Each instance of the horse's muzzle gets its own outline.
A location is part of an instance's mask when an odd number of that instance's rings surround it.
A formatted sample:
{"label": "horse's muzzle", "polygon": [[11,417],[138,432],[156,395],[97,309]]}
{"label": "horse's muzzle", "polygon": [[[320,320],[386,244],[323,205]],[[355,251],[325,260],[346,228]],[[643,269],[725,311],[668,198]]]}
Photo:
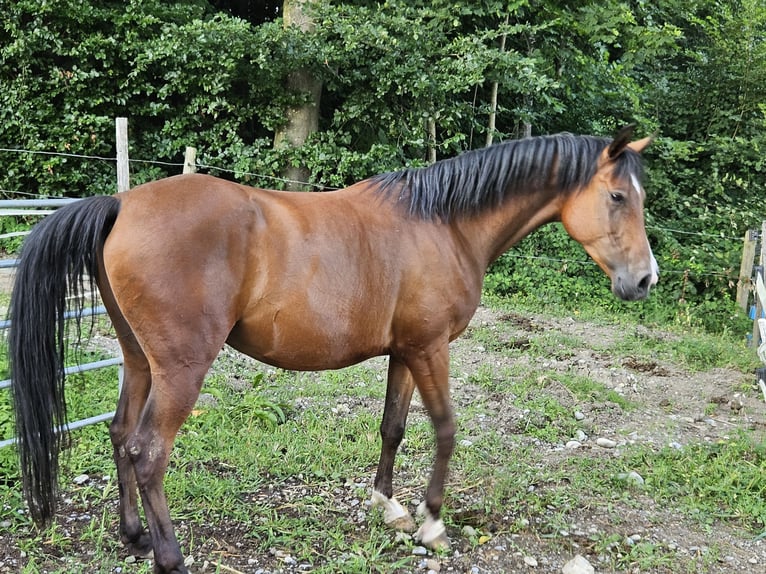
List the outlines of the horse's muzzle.
{"label": "horse's muzzle", "polygon": [[612,285],[612,291],[614,295],[623,300],[628,301],[634,301],[644,299],[648,296],[651,288],[658,280],[658,274],[653,270],[642,275],[635,276],[630,274],[617,274],[614,279]]}

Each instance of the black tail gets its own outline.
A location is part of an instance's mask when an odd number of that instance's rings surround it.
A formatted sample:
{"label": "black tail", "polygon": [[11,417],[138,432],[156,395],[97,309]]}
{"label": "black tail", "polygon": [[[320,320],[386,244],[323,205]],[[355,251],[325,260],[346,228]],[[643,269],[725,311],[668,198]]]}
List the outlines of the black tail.
{"label": "black tail", "polygon": [[59,451],[62,445],[62,437],[54,428],[66,425],[66,408],[64,396],[65,318],[68,298],[78,313],[83,309],[85,292],[95,295],[95,281],[88,281],[88,277],[97,277],[99,260],[105,240],[113,225],[119,211],[119,200],[113,197],[93,197],[63,207],[36,225],[24,243],[10,303],[10,326],[8,340],[13,402],[15,413],[17,442],[24,489],[31,515],[39,526],[50,522],[56,507]]}

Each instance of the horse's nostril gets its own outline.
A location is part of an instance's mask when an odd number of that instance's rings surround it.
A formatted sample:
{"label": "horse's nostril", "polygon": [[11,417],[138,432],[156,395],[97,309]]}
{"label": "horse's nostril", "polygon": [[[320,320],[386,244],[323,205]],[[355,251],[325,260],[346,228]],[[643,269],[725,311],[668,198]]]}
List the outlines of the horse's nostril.
{"label": "horse's nostril", "polygon": [[642,291],[646,290],[650,287],[652,279],[652,275],[650,274],[646,274],[638,283],[638,288]]}

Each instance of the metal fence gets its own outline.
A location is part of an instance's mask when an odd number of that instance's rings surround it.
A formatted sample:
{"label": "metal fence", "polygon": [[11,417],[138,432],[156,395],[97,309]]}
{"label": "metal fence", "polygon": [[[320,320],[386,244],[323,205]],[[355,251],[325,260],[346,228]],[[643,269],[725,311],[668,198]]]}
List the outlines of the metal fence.
{"label": "metal fence", "polygon": [[[47,215],[57,208],[77,200],[78,199],[63,199],[29,200],[0,200],[0,217],[7,216],[36,216]],[[120,367],[118,380],[119,388],[121,388],[123,373],[122,367],[123,361],[122,355],[111,358],[67,367],[64,374],[69,375],[117,365]],[[59,431],[72,430],[111,419],[115,415],[113,411],[69,423],[65,429]],[[99,315],[106,314],[106,309],[102,306],[95,306],[83,310],[79,317],[93,317]],[[18,260],[12,259],[0,260],[0,270],[10,270],[17,266]],[[0,239],[15,237],[24,235],[29,232],[12,232],[0,235]],[[0,449],[15,443],[16,437],[0,440]],[[0,390],[8,389],[11,385],[11,379],[0,381]],[[6,330],[10,325],[10,320],[1,320],[0,325],[0,330]],[[64,316],[69,319],[76,317],[74,312],[69,312]]]}

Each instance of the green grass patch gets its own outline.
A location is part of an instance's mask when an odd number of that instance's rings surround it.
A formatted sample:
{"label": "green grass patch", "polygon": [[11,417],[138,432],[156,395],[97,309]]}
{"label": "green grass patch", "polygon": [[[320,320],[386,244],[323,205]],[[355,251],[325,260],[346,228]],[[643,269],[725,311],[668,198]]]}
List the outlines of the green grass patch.
{"label": "green grass patch", "polygon": [[647,490],[653,497],[664,504],[684,507],[688,515],[706,524],[712,524],[720,520],[733,521],[740,524],[757,537],[766,537],[766,443],[754,441],[751,435],[739,434],[724,442],[691,444],[679,449],[668,447],[656,452],[645,448],[629,451],[626,464],[639,468],[646,480]]}
{"label": "green grass patch", "polygon": [[591,348],[618,356],[628,355],[676,362],[694,371],[701,371],[713,368],[731,368],[745,372],[751,371],[760,365],[754,349],[747,347],[745,335],[751,331],[752,323],[740,325],[735,329],[724,329],[720,332],[712,333],[672,321],[655,322],[649,321],[643,324],[640,314],[611,312],[597,305],[587,305],[580,307],[569,307],[521,298],[499,299],[489,295],[484,298],[486,304],[502,309],[515,312],[524,311],[536,313],[545,312],[553,316],[569,316],[598,325],[621,326],[625,333],[619,340],[607,345],[601,345],[566,334],[553,331],[530,336],[531,352],[543,356],[566,358],[569,349]]}
{"label": "green grass patch", "polygon": [[485,390],[505,395],[510,403],[523,410],[525,414],[524,424],[520,431],[541,440],[549,442],[557,442],[572,437],[580,426],[573,416],[578,404],[595,402],[612,404],[624,411],[634,410],[636,406],[614,390],[607,388],[604,384],[574,372],[563,373],[546,369],[518,366],[498,368],[484,362],[475,372],[468,376],[468,381]]}
{"label": "green grass patch", "polygon": [[597,402],[606,402],[614,404],[624,411],[631,411],[638,407],[637,405],[628,400],[617,392],[607,387],[602,383],[585,376],[575,373],[555,373],[556,381],[569,390],[577,401],[584,403]]}
{"label": "green grass patch", "polygon": [[585,348],[588,346],[583,340],[576,336],[557,331],[548,331],[530,336],[530,348],[529,352],[534,355],[542,357],[552,357],[560,360],[564,360],[572,357],[577,349]]}
{"label": "green grass patch", "polygon": [[746,347],[745,340],[725,334],[719,335],[673,331],[663,332],[661,336],[654,336],[650,333],[634,330],[626,332],[625,336],[618,341],[599,350],[619,356],[628,354],[637,357],[663,360],[677,363],[695,372],[716,368],[731,368],[743,371],[753,371],[759,364],[754,350]]}

